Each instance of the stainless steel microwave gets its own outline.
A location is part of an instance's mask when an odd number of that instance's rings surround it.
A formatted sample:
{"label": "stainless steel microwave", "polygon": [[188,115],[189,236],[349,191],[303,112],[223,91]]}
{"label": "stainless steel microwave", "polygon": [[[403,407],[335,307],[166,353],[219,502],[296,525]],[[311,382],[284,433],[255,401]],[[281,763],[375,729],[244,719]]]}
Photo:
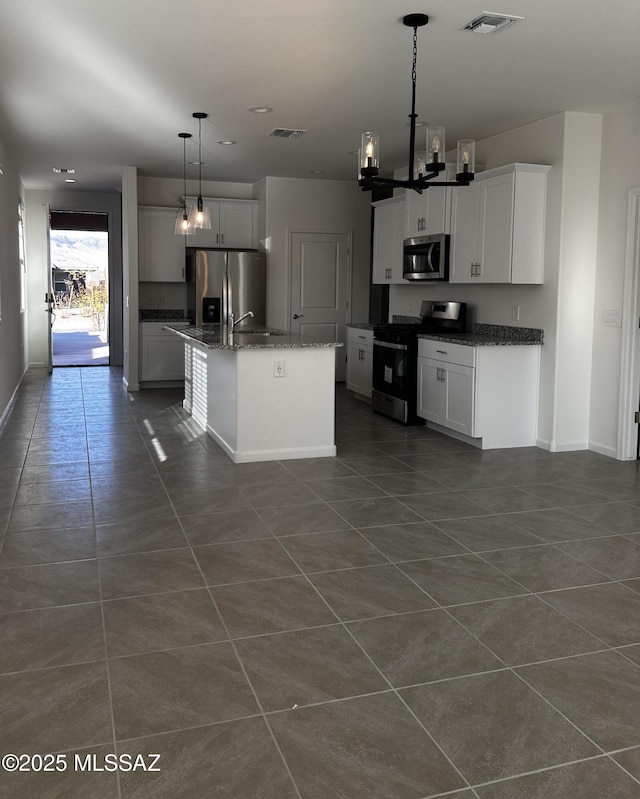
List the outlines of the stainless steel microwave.
{"label": "stainless steel microwave", "polygon": [[439,280],[449,280],[449,234],[438,234],[408,239],[404,240],[403,259],[403,278],[412,281]]}

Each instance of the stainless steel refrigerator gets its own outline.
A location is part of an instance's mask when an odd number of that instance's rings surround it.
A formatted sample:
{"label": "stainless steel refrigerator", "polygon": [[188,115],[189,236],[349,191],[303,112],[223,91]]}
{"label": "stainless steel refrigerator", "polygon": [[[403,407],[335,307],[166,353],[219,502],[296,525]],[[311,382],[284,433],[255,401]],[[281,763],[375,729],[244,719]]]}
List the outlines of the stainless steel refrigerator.
{"label": "stainless steel refrigerator", "polygon": [[237,330],[262,326],[266,326],[266,263],[265,254],[257,251],[244,251],[186,248],[187,311],[190,321],[199,328],[204,324],[228,324],[231,312],[236,320],[251,311],[254,317],[248,317],[236,325]]}

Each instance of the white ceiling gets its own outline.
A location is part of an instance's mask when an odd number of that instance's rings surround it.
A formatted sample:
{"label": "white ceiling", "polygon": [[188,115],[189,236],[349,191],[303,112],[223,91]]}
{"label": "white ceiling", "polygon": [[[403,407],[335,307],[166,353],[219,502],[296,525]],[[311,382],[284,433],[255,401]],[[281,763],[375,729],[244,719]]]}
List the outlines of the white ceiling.
{"label": "white ceiling", "polygon": [[[355,180],[357,150],[363,129],[380,132],[382,174],[405,164],[408,147],[412,30],[400,24],[405,13],[428,13],[431,22],[419,31],[417,110],[421,120],[446,124],[448,149],[460,138],[480,138],[565,110],[600,112],[640,100],[640,2],[631,0],[492,0],[488,10],[481,0],[432,0],[426,5],[408,0],[173,0],[0,0],[0,131],[28,188],[49,189],[63,183],[52,167],[76,168],[77,190],[116,190],[123,166],[136,166],[142,176],[182,177],[182,130],[195,134],[188,151],[190,161],[197,157],[197,124],[191,112],[208,112],[203,128],[203,179],[250,183],[266,175],[313,178],[312,170],[324,170],[319,178]],[[483,36],[455,29],[484,10],[523,16],[525,20],[495,35]],[[273,126],[308,130],[302,138],[289,140],[266,138]],[[273,114],[256,115],[247,109],[259,105],[272,106]],[[238,141],[233,147],[216,144],[227,137]]]}

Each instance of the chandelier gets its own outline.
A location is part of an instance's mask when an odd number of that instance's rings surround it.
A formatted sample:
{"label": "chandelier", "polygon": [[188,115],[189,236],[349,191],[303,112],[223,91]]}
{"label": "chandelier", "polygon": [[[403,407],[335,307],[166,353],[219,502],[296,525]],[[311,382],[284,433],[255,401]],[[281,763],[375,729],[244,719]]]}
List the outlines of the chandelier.
{"label": "chandelier", "polygon": [[406,188],[421,193],[430,186],[467,186],[474,179],[475,159],[475,141],[470,139],[457,141],[457,164],[455,180],[435,180],[445,168],[445,131],[443,126],[430,125],[426,131],[426,152],[416,155],[416,75],[417,53],[417,29],[427,24],[429,19],[427,15],[415,13],[404,16],[402,21],[405,26],[413,28],[412,101],[410,119],[409,166],[408,178],[404,180],[379,177],[379,136],[375,132],[363,132],[359,154],[359,177],[358,184],[364,191],[379,187]]}

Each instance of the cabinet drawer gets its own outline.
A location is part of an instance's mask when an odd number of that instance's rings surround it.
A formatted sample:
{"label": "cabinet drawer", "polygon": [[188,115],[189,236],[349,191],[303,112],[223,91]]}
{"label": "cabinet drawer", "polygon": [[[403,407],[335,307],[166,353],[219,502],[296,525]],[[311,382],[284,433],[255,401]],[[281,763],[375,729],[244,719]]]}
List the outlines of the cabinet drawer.
{"label": "cabinet drawer", "polygon": [[434,360],[468,366],[475,367],[476,359],[476,347],[472,346],[428,339],[420,338],[418,341],[418,353],[420,357],[430,358]]}
{"label": "cabinet drawer", "polygon": [[361,346],[366,346],[373,347],[373,330],[369,329],[353,328],[348,328],[348,342],[351,344],[355,344]]}

